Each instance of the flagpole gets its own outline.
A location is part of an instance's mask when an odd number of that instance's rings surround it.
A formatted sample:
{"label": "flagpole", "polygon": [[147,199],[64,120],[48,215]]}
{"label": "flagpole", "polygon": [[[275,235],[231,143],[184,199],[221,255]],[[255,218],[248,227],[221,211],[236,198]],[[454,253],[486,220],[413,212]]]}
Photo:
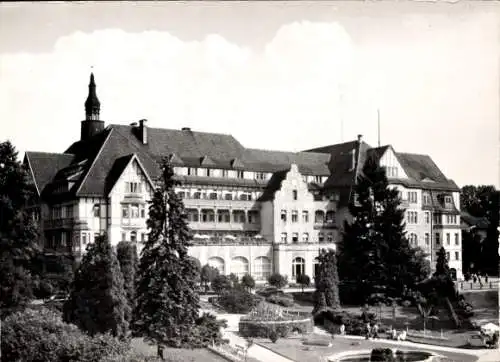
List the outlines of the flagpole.
{"label": "flagpole", "polygon": [[378,132],[378,147],[382,146],[381,145],[380,136],[380,111],[381,110],[377,109],[377,116]]}

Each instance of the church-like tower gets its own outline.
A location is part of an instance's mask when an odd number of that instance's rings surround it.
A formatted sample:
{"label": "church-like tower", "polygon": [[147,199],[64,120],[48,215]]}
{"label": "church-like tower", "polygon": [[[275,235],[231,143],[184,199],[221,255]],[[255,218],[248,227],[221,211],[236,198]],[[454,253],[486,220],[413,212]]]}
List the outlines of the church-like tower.
{"label": "church-like tower", "polygon": [[85,103],[85,120],[81,122],[81,140],[85,140],[103,131],[104,129],[104,121],[100,121],[100,102],[97,97],[96,90],[96,86],[93,72],[90,76],[89,90],[87,99]]}

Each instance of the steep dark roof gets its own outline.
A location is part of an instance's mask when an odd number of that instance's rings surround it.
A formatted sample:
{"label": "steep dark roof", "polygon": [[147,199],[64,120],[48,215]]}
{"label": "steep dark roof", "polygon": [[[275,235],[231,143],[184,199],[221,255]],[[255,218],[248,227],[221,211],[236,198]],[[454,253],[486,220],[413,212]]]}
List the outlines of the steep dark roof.
{"label": "steep dark roof", "polygon": [[[446,178],[445,176],[434,162],[428,155],[413,154],[405,153],[397,153],[398,160],[399,160],[406,173],[411,180],[400,180],[409,187],[417,187],[427,189],[458,191],[460,190],[454,181]],[[426,179],[433,180],[431,181],[426,181]]]}
{"label": "steep dark roof", "polygon": [[469,227],[474,227],[478,229],[486,230],[489,226],[489,223],[487,218],[483,217],[477,217],[473,216],[466,212],[462,211],[460,215],[461,215],[461,219],[462,223]]}
{"label": "steep dark roof", "polygon": [[[359,170],[362,166],[366,157],[366,153],[370,147],[366,142],[351,141],[343,143],[317,148],[306,151],[304,152],[324,153],[329,155],[330,159],[328,164],[329,170],[329,176],[325,184],[325,188],[329,188],[348,187],[352,186],[356,179]],[[354,155],[355,167],[353,167],[353,151]]]}
{"label": "steep dark roof", "polygon": [[318,152],[294,152],[276,151],[248,148],[245,152],[245,156],[243,159],[246,169],[264,172],[275,172],[290,168],[290,164],[297,164],[300,173],[307,175],[329,175],[328,163],[330,159],[330,155]]}
{"label": "steep dark roof", "polygon": [[42,152],[35,152],[27,151],[25,154],[25,162],[27,162],[33,174],[33,178],[39,195],[41,195],[46,186],[54,179],[58,171],[70,165],[75,156],[71,154],[48,153]]}
{"label": "steep dark roof", "polygon": [[[265,196],[271,198],[292,164],[296,164],[301,174],[329,176],[324,186],[327,189],[343,189],[342,199],[349,199],[355,181],[360,174],[367,157],[380,158],[389,146],[372,148],[364,142],[353,141],[340,144],[317,148],[302,152],[287,152],[245,148],[231,135],[168,129],[148,128],[148,141],[145,145],[137,138],[135,126],[119,125],[109,125],[103,132],[86,140],[73,143],[64,154],[45,154],[34,152],[27,152],[27,158],[31,164],[37,186],[43,188],[52,181],[58,182],[71,181],[71,194],[81,196],[104,196],[108,193],[134,154],[151,179],[156,179],[160,174],[158,165],[162,158],[174,154],[172,161],[176,164],[188,167],[210,167],[226,169],[237,169],[241,167],[249,171],[274,173],[269,183],[261,180],[219,179],[213,178],[185,177],[181,180],[190,183],[214,183],[262,188],[266,187]],[[409,187],[421,187],[437,190],[454,190],[458,188],[454,182],[447,179],[428,156],[398,153],[397,156],[410,179],[393,180]],[[352,167],[353,159],[354,153],[355,168]],[[431,178],[434,182],[424,181]]]}
{"label": "steep dark roof", "polygon": [[126,156],[120,157],[116,159],[107,176],[105,183],[105,193],[107,194],[111,191],[113,187],[120,177],[128,165],[134,157],[134,153]]}
{"label": "steep dark roof", "polygon": [[287,175],[290,170],[282,170],[284,171],[279,171],[274,173],[268,183],[263,193],[259,199],[259,201],[269,201],[274,200],[275,194],[281,187],[282,183],[285,179]]}

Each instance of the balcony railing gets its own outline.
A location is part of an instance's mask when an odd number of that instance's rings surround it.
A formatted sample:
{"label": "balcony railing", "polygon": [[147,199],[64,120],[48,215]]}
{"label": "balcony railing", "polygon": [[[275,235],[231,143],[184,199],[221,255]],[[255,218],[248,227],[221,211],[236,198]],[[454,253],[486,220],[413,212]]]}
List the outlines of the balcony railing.
{"label": "balcony railing", "polygon": [[146,219],[144,218],[122,218],[121,221],[121,225],[124,227],[145,227],[146,225]]}
{"label": "balcony railing", "polygon": [[261,226],[260,223],[236,223],[228,222],[230,223],[218,222],[194,222],[190,221],[188,226],[192,229],[197,230],[217,230],[240,231],[260,231]]}
{"label": "balcony railing", "polygon": [[73,218],[60,218],[56,219],[43,220],[43,225],[44,229],[73,229],[73,228],[75,221]]}
{"label": "balcony railing", "polygon": [[209,245],[236,245],[234,244],[241,245],[270,245],[271,243],[267,240],[261,237],[236,237],[232,238],[211,236],[209,237],[196,237],[196,235],[193,239],[193,245],[197,246],[204,245],[208,246]]}
{"label": "balcony railing", "polygon": [[337,228],[336,221],[327,221],[323,222],[315,222],[314,227],[315,230],[320,229],[333,229]]}
{"label": "balcony railing", "polygon": [[214,199],[201,199],[187,198],[183,198],[183,201],[186,208],[190,208],[197,207],[215,209],[229,208],[234,209],[258,209],[258,205],[257,201],[253,200],[250,201],[246,200],[236,200]]}

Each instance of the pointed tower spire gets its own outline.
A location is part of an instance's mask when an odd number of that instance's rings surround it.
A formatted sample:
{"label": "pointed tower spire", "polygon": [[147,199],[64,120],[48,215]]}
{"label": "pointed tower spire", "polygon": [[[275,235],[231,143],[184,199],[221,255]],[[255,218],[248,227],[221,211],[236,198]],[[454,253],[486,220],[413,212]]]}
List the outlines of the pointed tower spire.
{"label": "pointed tower spire", "polygon": [[104,121],[100,121],[100,103],[97,97],[96,92],[96,86],[93,73],[91,73],[90,78],[90,82],[88,86],[89,90],[87,99],[85,102],[85,112],[86,116],[84,121],[81,122],[81,140],[85,140],[98,134],[104,130]]}
{"label": "pointed tower spire", "polygon": [[93,72],[90,76],[89,90],[87,99],[85,103],[86,120],[99,120],[100,116],[100,103],[97,97],[96,92],[96,86]]}

